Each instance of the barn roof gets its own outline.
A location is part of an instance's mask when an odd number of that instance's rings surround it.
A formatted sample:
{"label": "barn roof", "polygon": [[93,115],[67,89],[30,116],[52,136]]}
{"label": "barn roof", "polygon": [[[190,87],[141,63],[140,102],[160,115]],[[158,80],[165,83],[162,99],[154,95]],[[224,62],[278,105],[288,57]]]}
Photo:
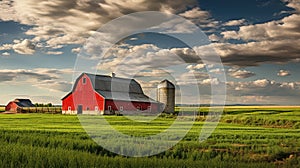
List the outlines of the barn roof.
{"label": "barn roof", "polygon": [[130,79],[115,77],[100,75],[86,74],[90,79],[92,83],[95,90],[98,91],[114,92],[131,93],[140,94],[144,94],[140,85],[140,84],[133,79]]}
{"label": "barn roof", "polygon": [[34,106],[31,101],[32,100],[26,99],[16,99],[12,102],[16,103],[19,107],[34,107]]}
{"label": "barn roof", "polygon": [[[147,102],[157,102],[154,100],[145,95],[140,85],[136,80],[132,79],[123,78],[107,76],[105,75],[96,75],[87,73],[83,73],[77,80],[75,84],[75,86],[77,85],[78,81],[84,74],[87,75],[92,83],[94,90],[104,97],[106,99],[119,100],[126,101]],[[66,95],[63,99],[67,97],[70,94]]]}

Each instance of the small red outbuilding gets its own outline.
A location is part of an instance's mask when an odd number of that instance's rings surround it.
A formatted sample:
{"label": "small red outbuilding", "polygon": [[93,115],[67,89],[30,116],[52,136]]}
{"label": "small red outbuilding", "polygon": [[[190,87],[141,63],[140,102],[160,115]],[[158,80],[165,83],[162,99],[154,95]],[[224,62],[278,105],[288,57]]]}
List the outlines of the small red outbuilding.
{"label": "small red outbuilding", "polygon": [[149,112],[157,112],[160,107],[160,103],[152,99],[145,95],[140,85],[136,80],[116,77],[115,76],[95,75],[86,73],[82,73],[77,79],[71,92],[65,96],[62,100],[62,114],[106,114],[125,113],[129,114]]}
{"label": "small red outbuilding", "polygon": [[18,108],[30,107],[34,107],[34,104],[32,104],[31,100],[27,99],[15,99],[15,100],[8,103],[5,109],[6,111],[17,112],[18,112]]}

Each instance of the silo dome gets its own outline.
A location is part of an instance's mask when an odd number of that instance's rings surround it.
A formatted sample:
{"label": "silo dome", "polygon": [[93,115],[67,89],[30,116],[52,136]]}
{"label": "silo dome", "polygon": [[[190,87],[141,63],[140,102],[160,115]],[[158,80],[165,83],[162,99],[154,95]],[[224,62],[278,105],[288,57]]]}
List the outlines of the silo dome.
{"label": "silo dome", "polygon": [[167,80],[165,80],[161,81],[158,85],[158,88],[166,88],[175,89],[175,88],[174,84]]}
{"label": "silo dome", "polygon": [[164,80],[158,84],[158,88],[157,101],[158,101],[164,104],[164,109],[163,107],[165,113],[174,113],[175,105],[175,85],[169,81],[168,80]]}

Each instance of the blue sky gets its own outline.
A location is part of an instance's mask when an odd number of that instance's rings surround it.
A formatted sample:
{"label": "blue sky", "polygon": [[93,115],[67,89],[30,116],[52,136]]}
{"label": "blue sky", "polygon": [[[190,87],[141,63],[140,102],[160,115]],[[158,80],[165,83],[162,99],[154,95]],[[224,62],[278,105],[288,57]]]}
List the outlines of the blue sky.
{"label": "blue sky", "polygon": [[[202,29],[211,41],[210,47],[214,48],[222,60],[227,79],[227,104],[266,104],[299,105],[300,99],[300,74],[298,73],[300,65],[300,0],[251,0],[247,1],[231,0],[205,0],[173,1],[169,0],[155,1],[140,0],[136,1],[126,1],[72,0],[68,1],[60,0],[55,1],[33,0],[1,0],[0,5],[0,90],[0,104],[4,104],[15,98],[30,98],[35,102],[61,104],[60,99],[72,89],[73,71],[80,48],[86,45],[86,40],[96,31],[111,20],[130,13],[145,11],[158,11],[175,14],[191,21]],[[158,34],[144,33],[128,37],[115,46],[112,50],[113,59],[100,66],[107,73],[112,71],[111,67],[118,65],[119,61],[127,54],[134,54],[127,51],[139,53],[142,57],[150,53],[164,58],[162,54],[185,53],[181,56],[187,59],[192,57],[193,52],[187,52],[185,45],[173,38]],[[209,90],[213,78],[208,81],[206,65],[202,65],[201,61],[195,61],[185,68],[180,77],[172,78],[179,85],[192,85],[189,76],[194,73],[199,76],[197,85],[204,90]],[[153,89],[159,80],[167,74],[153,67],[145,72],[139,72],[139,76],[144,76],[140,81],[145,88],[145,92],[155,97]],[[203,92],[203,103],[209,102],[209,93]],[[141,81],[147,77],[148,81]],[[215,68],[214,72],[221,71]],[[139,62],[139,67],[144,64]],[[150,63],[144,61],[145,65]]]}

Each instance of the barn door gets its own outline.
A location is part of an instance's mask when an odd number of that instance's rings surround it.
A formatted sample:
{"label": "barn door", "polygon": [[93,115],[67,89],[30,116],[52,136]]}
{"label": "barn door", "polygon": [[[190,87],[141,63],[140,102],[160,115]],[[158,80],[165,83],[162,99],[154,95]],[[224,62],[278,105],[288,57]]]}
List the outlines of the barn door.
{"label": "barn door", "polygon": [[78,105],[77,108],[77,114],[82,114],[83,107],[81,106],[83,105]]}

